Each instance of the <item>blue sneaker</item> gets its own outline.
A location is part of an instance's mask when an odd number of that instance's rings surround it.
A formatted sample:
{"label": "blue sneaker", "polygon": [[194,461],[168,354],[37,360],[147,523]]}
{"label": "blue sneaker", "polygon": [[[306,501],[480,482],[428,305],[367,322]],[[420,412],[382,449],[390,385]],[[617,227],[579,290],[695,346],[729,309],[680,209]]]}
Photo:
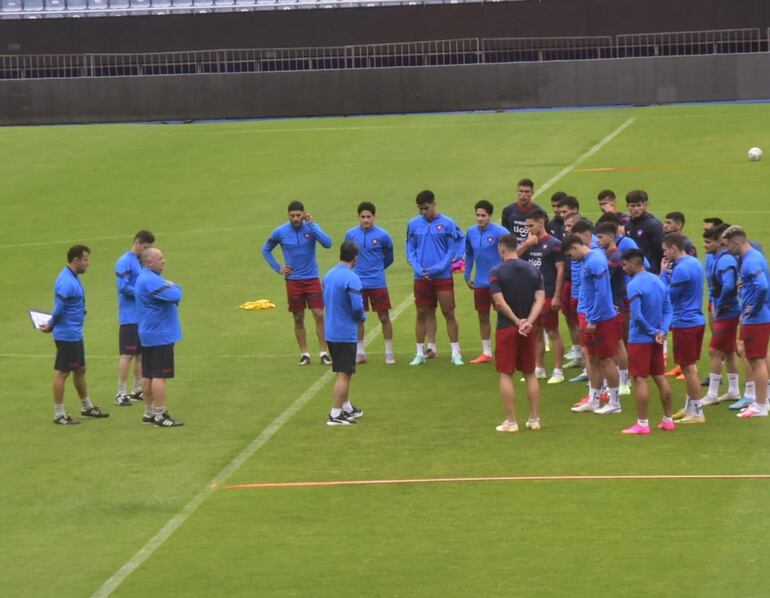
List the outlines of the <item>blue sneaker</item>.
{"label": "blue sneaker", "polygon": [[737,401],[729,405],[729,409],[734,410],[740,410],[747,407],[753,403],[754,399],[745,396]]}
{"label": "blue sneaker", "polygon": [[584,382],[589,380],[588,376],[586,372],[582,371],[581,373],[574,377],[569,380],[569,382]]}

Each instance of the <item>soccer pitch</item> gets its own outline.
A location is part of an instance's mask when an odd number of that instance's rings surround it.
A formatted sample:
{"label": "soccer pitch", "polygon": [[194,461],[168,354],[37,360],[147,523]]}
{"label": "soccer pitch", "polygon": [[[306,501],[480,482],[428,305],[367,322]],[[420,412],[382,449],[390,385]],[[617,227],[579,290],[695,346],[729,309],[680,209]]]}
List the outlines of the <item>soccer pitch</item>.
{"label": "soccer pitch", "polygon": [[[681,210],[702,259],[701,220],[712,215],[746,227],[751,236],[769,247],[768,163],[747,161],[748,147],[770,148],[770,103],[623,109],[265,121],[187,125],[120,125],[0,129],[2,193],[0,255],[0,376],[6,425],[0,437],[0,592],[4,596],[141,596],[672,596],[765,596],[769,585],[770,479],[661,479],[516,481],[233,489],[225,486],[268,482],[531,476],[620,476],[658,474],[770,474],[770,420],[741,421],[724,405],[706,408],[707,424],[639,438],[619,434],[636,419],[632,397],[623,397],[623,414],[605,417],[568,411],[586,390],[582,383],[542,387],[542,432],[495,433],[502,416],[493,365],[451,367],[443,320],[439,317],[439,357],[420,368],[407,366],[414,352],[413,280],[402,249],[406,223],[416,212],[414,197],[423,188],[435,191],[439,208],[465,229],[474,224],[473,204],[484,197],[495,204],[495,221],[515,196],[515,181],[528,176],[540,187],[554,181],[535,201],[547,208],[549,194],[561,189],[579,197],[584,215],[597,217],[596,192],[646,189],[653,214]],[[296,198],[334,240],[333,250],[317,250],[322,273],[336,263],[344,232],[357,224],[355,208],[364,199],[377,204],[378,222],[396,241],[396,261],[387,274],[394,307],[396,367],[385,367],[378,322],[370,317],[369,360],[352,379],[351,400],[367,412],[357,426],[327,428],[332,376],[318,363],[316,339],[309,329],[313,366],[300,368],[282,281],[262,260],[259,248]],[[177,378],[169,384],[169,410],[186,425],[170,431],[141,425],[142,408],[113,406],[117,374],[117,315],[113,266],[140,228],[150,228],[168,259],[164,274],[185,289],[180,314],[184,339],[177,347]],[[51,338],[32,331],[26,309],[51,309],[53,282],[74,242],[92,247],[92,266],[83,278],[88,310],[85,339],[90,397],[112,417],[71,428],[52,426],[51,384],[54,349]],[[456,277],[457,306],[465,364],[481,350],[472,294]],[[238,310],[239,303],[262,298],[276,302],[277,310],[255,312]],[[69,384],[64,403],[77,418],[78,398]],[[672,383],[675,407],[683,403],[683,382]],[[650,418],[657,423],[661,411],[653,392]],[[520,393],[519,422],[529,411]]]}

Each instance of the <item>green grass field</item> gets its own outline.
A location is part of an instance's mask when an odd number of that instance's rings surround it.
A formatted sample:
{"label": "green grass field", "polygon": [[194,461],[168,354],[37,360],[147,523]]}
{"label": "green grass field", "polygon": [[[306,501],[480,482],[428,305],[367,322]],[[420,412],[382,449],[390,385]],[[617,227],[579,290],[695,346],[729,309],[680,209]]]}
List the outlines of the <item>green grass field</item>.
{"label": "green grass field", "polygon": [[[769,247],[768,163],[748,163],[745,150],[754,145],[770,149],[770,104],[275,121],[189,125],[127,125],[1,129],[0,276],[0,380],[6,425],[0,437],[0,593],[4,596],[91,596],[127,564],[136,565],[114,589],[113,596],[683,596],[767,596],[770,479],[503,482],[265,489],[208,489],[218,475],[225,485],[264,482],[494,476],[770,473],[770,420],[739,421],[724,405],[707,409],[708,424],[644,438],[624,437],[619,431],[636,420],[630,396],[621,415],[603,418],[568,411],[585,388],[577,383],[543,388],[542,431],[505,435],[493,431],[502,416],[491,366],[451,367],[444,327],[440,325],[439,358],[418,369],[406,366],[414,351],[412,304],[394,320],[397,366],[385,368],[379,335],[369,345],[370,360],[353,379],[351,399],[367,412],[360,424],[347,430],[324,426],[332,387],[310,342],[316,365],[300,369],[281,279],[262,260],[259,249],[271,230],[284,221],[288,201],[299,198],[334,240],[334,250],[318,250],[322,272],[333,266],[344,231],[356,224],[355,206],[365,198],[378,204],[379,222],[397,241],[397,258],[388,275],[394,307],[409,301],[412,279],[401,244],[417,191],[433,189],[440,209],[466,228],[473,224],[473,203],[489,198],[499,212],[515,198],[515,182],[526,175],[542,186],[629,119],[630,126],[555,182],[539,200],[560,188],[578,196],[588,216],[597,216],[596,193],[601,188],[648,190],[652,212],[685,211],[692,240],[700,247],[701,218],[712,215],[746,226],[752,236]],[[139,228],[153,230],[167,258],[166,274],[186,291],[180,310],[184,339],[177,347],[177,378],[170,384],[169,408],[186,427],[167,431],[141,425],[141,408],[112,406],[117,376],[117,313],[112,266]],[[90,394],[112,417],[71,428],[52,426],[51,384],[54,349],[51,339],[32,330],[25,310],[52,307],[52,285],[69,245],[82,242],[92,247],[92,266],[83,279],[87,294],[86,345]],[[481,349],[471,293],[456,285],[461,337],[466,362]],[[134,556],[180,512],[183,523],[143,561]],[[273,435],[225,477],[222,470],[272,424]],[[241,312],[240,302],[271,298],[279,308],[269,312]],[[71,413],[79,410],[71,385],[64,400]],[[300,398],[309,402],[274,424]],[[682,403],[683,385],[674,383],[675,404]],[[520,421],[526,420],[527,406],[520,400]]]}

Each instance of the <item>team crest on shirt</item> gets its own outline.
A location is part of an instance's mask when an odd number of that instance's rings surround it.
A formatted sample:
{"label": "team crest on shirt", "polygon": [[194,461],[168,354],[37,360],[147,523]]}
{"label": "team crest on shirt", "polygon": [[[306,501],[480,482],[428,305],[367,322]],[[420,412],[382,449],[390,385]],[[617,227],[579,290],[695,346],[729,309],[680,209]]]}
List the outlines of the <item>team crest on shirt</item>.
{"label": "team crest on shirt", "polygon": [[638,230],[637,233],[637,237],[641,237],[643,232],[642,230]]}
{"label": "team crest on shirt", "polygon": [[371,240],[373,245],[378,245],[379,243],[379,239],[375,238]]}
{"label": "team crest on shirt", "polygon": [[491,235],[487,237],[487,242],[490,244],[492,244],[494,241],[495,240],[493,236],[491,236]]}
{"label": "team crest on shirt", "polygon": [[439,224],[437,225],[436,226],[436,231],[438,232],[442,232],[440,231],[444,230],[444,226],[443,224]]}
{"label": "team crest on shirt", "polygon": [[307,232],[303,234],[306,239],[310,239],[311,238],[311,234]]}

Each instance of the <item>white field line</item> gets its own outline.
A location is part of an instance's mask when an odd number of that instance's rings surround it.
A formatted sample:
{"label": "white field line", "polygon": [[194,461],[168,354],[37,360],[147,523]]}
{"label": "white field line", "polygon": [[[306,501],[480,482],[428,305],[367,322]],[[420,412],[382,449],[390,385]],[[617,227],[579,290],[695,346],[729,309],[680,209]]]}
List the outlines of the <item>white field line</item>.
{"label": "white field line", "polygon": [[[211,482],[205,487],[173,517],[127,562],[114,574],[93,594],[92,598],[106,598],[134,571],[144,563],[197,509],[212,493],[218,487],[246,461],[252,456],[298,411],[314,397],[334,375],[328,370],[270,424],[237,456],[217,474]],[[635,118],[630,118],[568,166],[546,182],[540,189],[540,193],[557,182],[583,161],[592,156],[634,122]],[[412,303],[412,296],[408,295],[393,312],[392,319],[396,319]],[[380,334],[380,326],[369,330],[365,338],[365,346]]]}
{"label": "white field line", "polygon": [[637,118],[632,116],[583,154],[542,185],[534,195],[534,198],[545,191],[568,174],[579,165],[595,154],[615,138],[633,123]]}
{"label": "white field line", "polygon": [[[145,562],[197,509],[212,493],[218,487],[235,472],[267,442],[295,414],[317,394],[335,375],[328,369],[323,374],[229,463],[189,502],[173,517],[127,562],[114,574],[93,594],[93,598],[103,598],[109,596],[128,576]],[[396,320],[413,301],[412,295],[408,295],[392,312],[391,319]],[[381,327],[373,323],[364,340],[365,347],[380,335]]]}

